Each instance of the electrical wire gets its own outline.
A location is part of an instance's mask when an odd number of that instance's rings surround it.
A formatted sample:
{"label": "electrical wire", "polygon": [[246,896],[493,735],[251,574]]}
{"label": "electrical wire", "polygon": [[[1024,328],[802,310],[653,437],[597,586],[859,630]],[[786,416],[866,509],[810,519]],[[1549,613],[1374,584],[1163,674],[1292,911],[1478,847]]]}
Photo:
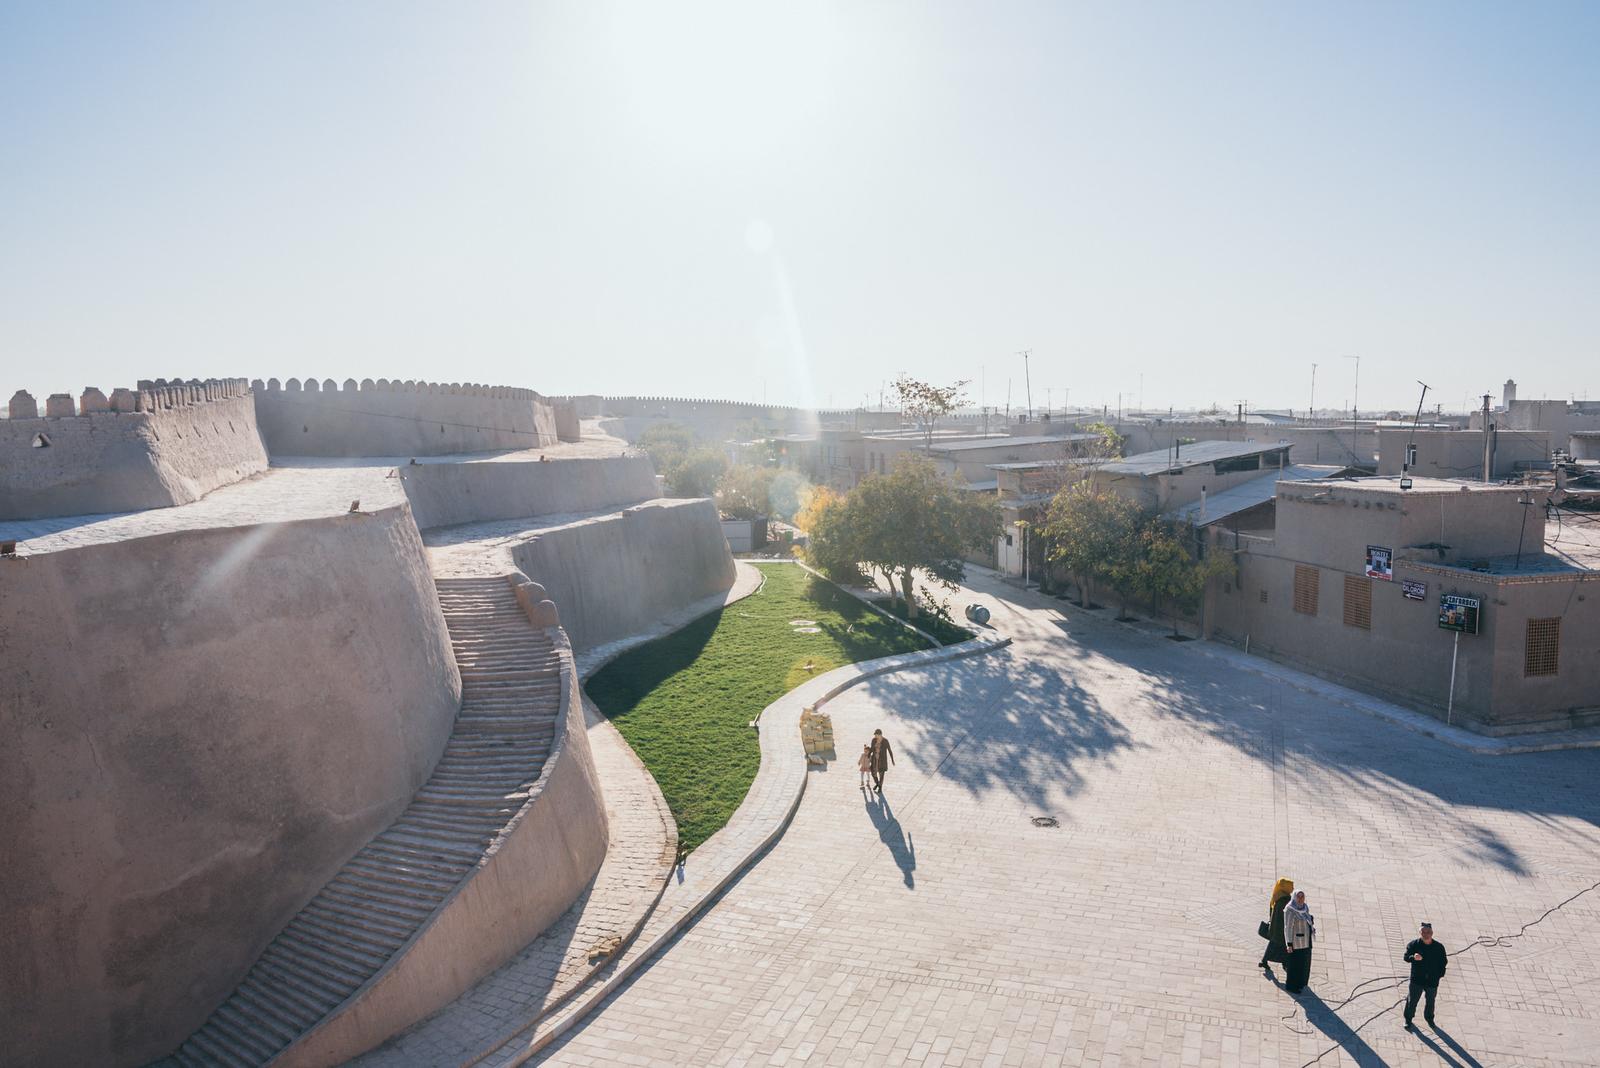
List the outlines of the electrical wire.
{"label": "electrical wire", "polygon": [[[1480,936],[1458,951],[1447,955],[1449,959],[1456,959],[1476,949],[1489,947],[1508,948],[1511,941],[1524,936],[1529,930],[1582,896],[1600,889],[1599,880],[1547,909],[1536,918],[1524,924],[1514,933]],[[1345,1042],[1373,1022],[1402,1004],[1406,999],[1402,997],[1373,1015],[1351,1030],[1345,1041],[1338,1042],[1324,1050],[1315,1057],[1303,1063],[1299,1068],[1310,1068],[1328,1055],[1344,1048]],[[1381,991],[1381,986],[1364,992],[1361,988],[1375,983],[1409,981],[1409,975],[1393,975],[1371,978],[1358,983],[1344,1000],[1328,1007],[1332,1012],[1366,995]],[[1294,1012],[1283,1017],[1285,1027],[1298,1034],[1309,1035],[1312,1031],[1292,1026],[1292,1020],[1304,1011],[1297,1007]]]}

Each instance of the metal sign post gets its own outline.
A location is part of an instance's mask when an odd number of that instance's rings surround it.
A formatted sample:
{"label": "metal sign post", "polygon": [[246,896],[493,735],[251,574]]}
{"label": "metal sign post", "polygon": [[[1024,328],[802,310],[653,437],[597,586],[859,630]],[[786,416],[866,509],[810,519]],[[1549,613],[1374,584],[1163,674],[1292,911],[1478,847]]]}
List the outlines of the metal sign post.
{"label": "metal sign post", "polygon": [[1453,725],[1453,701],[1456,678],[1457,660],[1461,633],[1458,629],[1454,634],[1449,694],[1447,708],[1447,725]]}

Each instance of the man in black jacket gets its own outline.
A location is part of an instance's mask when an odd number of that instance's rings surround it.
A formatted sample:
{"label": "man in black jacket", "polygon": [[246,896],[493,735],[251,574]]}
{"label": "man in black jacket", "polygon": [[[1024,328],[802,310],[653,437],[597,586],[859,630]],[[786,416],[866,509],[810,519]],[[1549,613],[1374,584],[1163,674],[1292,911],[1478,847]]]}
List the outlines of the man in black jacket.
{"label": "man in black jacket", "polygon": [[1415,1030],[1413,1020],[1418,1001],[1425,993],[1424,1018],[1431,1028],[1434,1023],[1435,1000],[1439,981],[1447,970],[1448,956],[1444,946],[1434,940],[1431,923],[1425,922],[1420,924],[1419,937],[1409,942],[1405,948],[1403,958],[1410,964],[1410,983],[1404,1011],[1405,1029]]}

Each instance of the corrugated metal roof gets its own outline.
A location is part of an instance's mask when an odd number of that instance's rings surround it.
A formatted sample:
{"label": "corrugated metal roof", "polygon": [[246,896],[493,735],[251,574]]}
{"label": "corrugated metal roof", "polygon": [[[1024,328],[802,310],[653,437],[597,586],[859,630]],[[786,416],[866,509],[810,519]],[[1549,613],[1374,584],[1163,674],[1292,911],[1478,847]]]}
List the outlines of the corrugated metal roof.
{"label": "corrugated metal roof", "polygon": [[1204,521],[1200,517],[1201,504],[1195,502],[1167,512],[1166,517],[1186,522],[1209,524],[1263,503],[1274,498],[1278,481],[1303,481],[1328,477],[1343,469],[1335,465],[1290,465],[1281,471],[1273,470],[1260,477],[1208,496],[1205,506]]}
{"label": "corrugated metal roof", "polygon": [[1029,447],[1048,444],[1060,445],[1073,441],[1095,440],[1099,436],[1092,434],[1065,434],[1061,435],[1018,437],[993,437],[974,440],[946,442],[942,443],[935,441],[932,447],[934,452],[951,452],[1016,447]]}
{"label": "corrugated metal roof", "polygon": [[1206,441],[1182,445],[1175,459],[1172,450],[1166,449],[1151,451],[1105,464],[1100,470],[1115,474],[1149,476],[1175,470],[1200,466],[1218,461],[1287,449],[1290,445],[1282,443]]}

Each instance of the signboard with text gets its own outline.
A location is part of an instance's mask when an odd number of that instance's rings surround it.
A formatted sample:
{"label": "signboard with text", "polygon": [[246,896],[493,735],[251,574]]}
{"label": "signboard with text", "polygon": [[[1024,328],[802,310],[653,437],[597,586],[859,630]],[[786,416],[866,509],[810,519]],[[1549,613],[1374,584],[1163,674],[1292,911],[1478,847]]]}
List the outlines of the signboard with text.
{"label": "signboard with text", "polygon": [[1367,545],[1365,573],[1367,577],[1389,581],[1393,581],[1392,558],[1392,550],[1386,547],[1371,545]]}
{"label": "signboard with text", "polygon": [[1407,599],[1421,601],[1426,598],[1427,586],[1426,582],[1414,580],[1402,580],[1401,586],[1403,596]]}
{"label": "signboard with text", "polygon": [[1438,624],[1440,628],[1474,635],[1478,633],[1481,607],[1481,602],[1479,598],[1445,594],[1441,596]]}

